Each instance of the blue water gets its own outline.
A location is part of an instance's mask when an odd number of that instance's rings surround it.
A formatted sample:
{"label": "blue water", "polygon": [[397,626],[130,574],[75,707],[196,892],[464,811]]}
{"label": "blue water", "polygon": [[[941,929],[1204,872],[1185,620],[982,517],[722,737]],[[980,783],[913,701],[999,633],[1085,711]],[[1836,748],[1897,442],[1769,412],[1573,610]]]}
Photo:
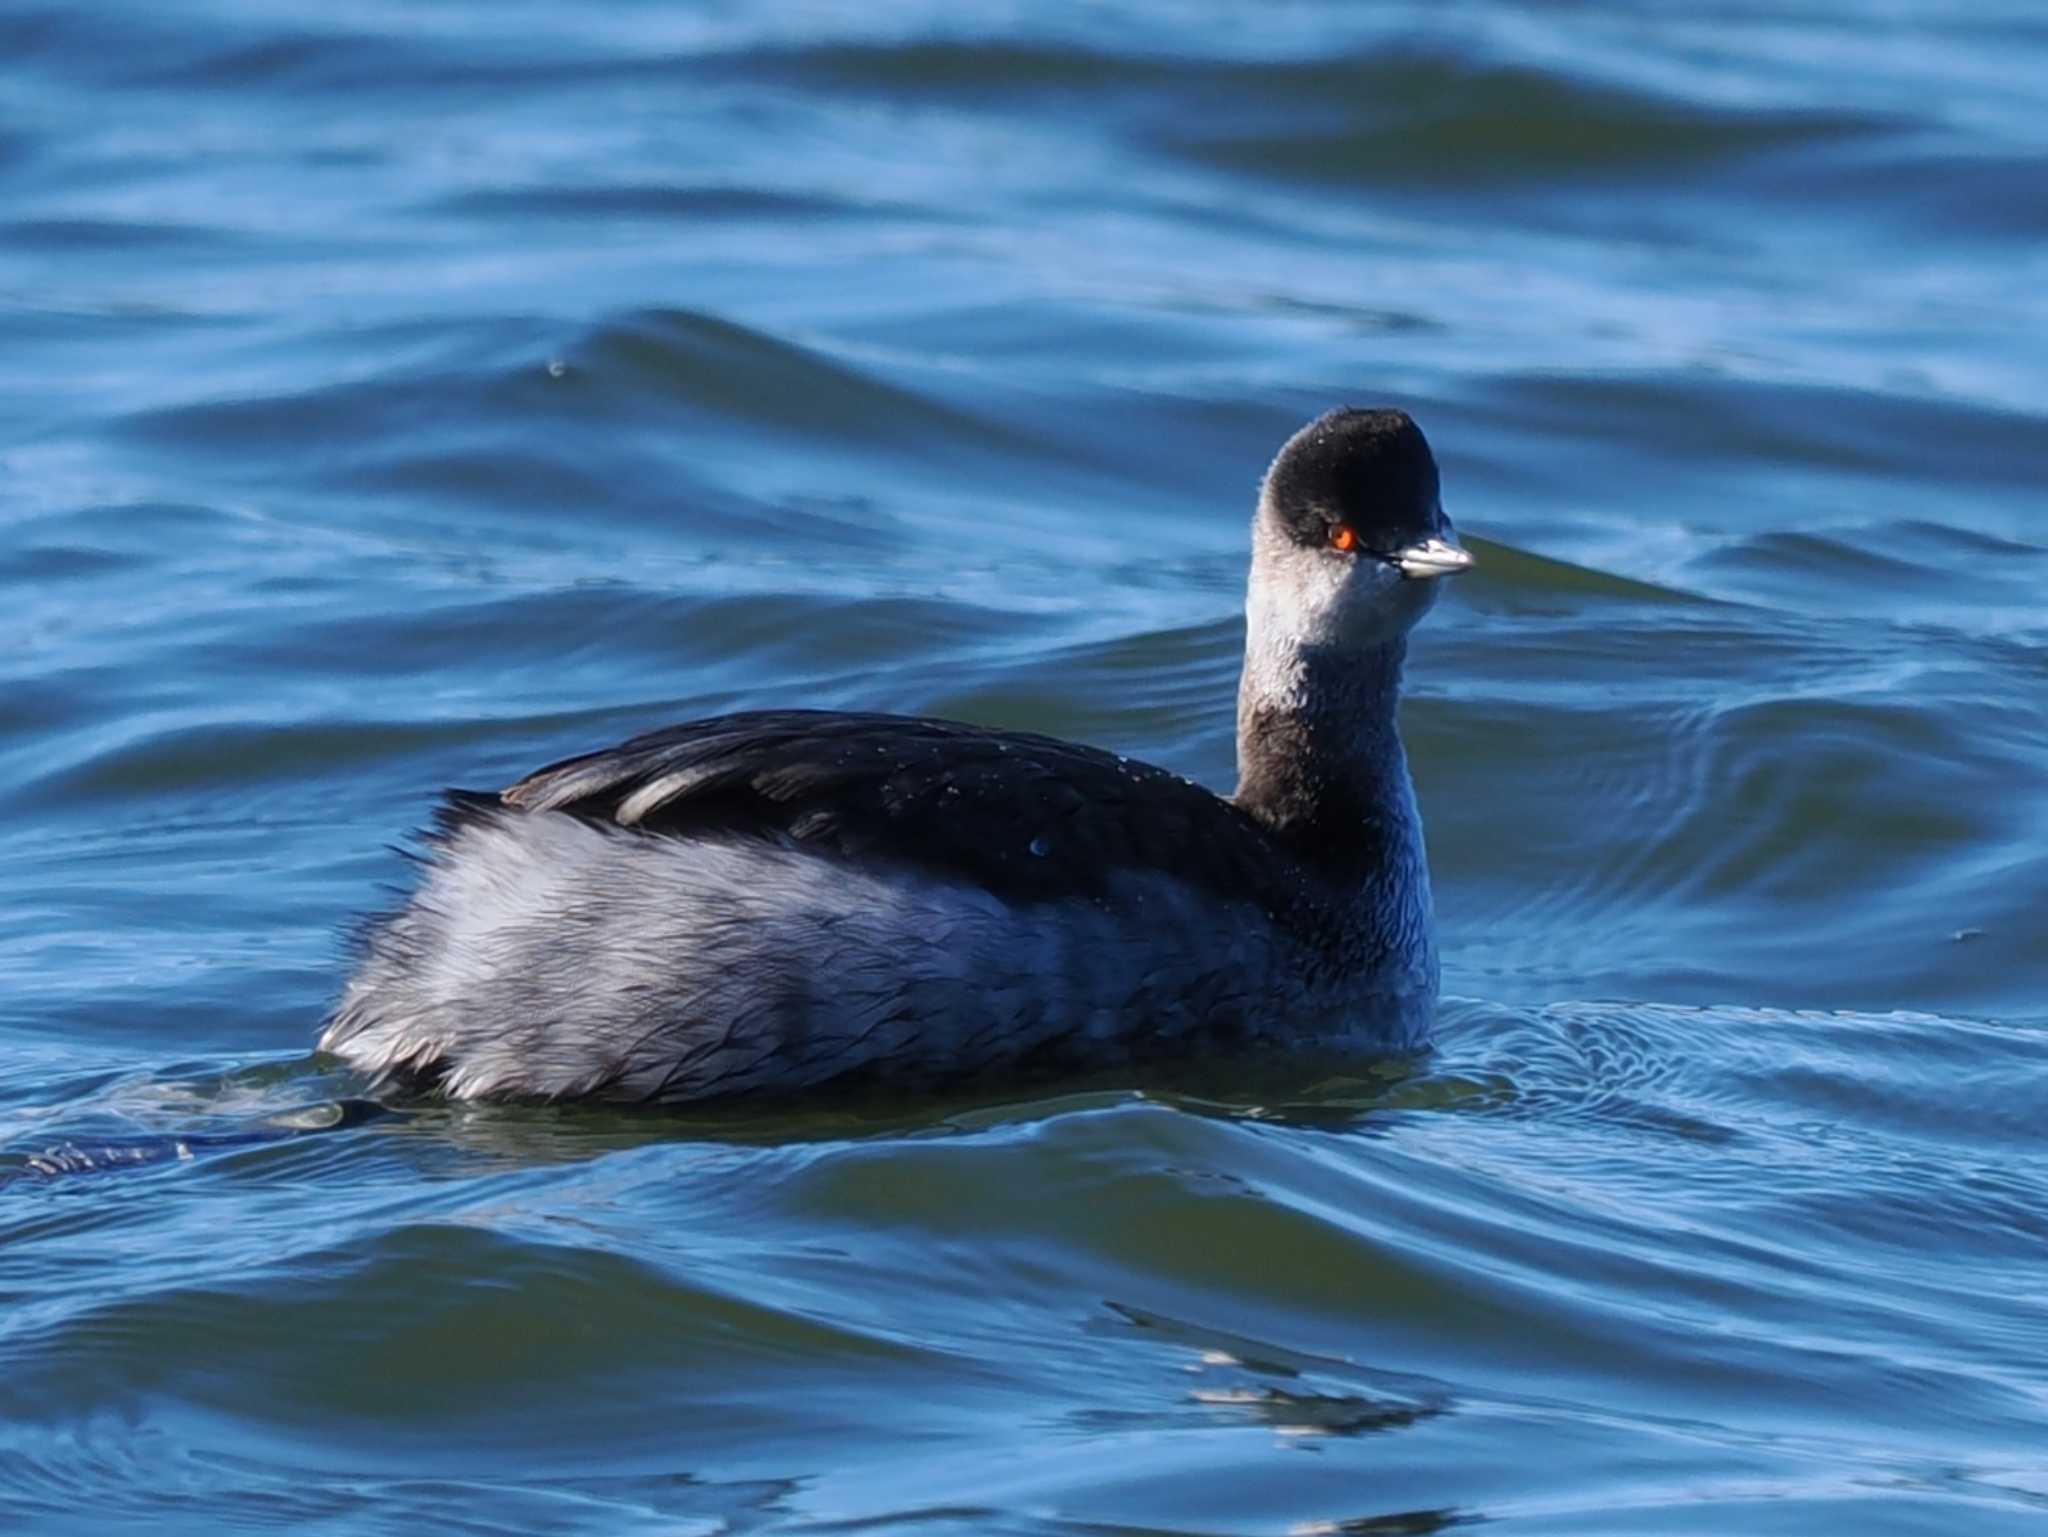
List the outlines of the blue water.
{"label": "blue water", "polygon": [[[2048,111],[2048,15],[2030,3],[994,7],[110,3],[0,12],[0,1521],[3,1531],[1205,1533],[2038,1533],[2048,1515]],[[1395,1062],[1093,1081],[1019,1095],[684,1116],[417,1105],[319,1130],[364,1088],[309,1052],[355,915],[384,903],[431,798],[694,713],[787,703],[932,712],[1081,737],[1227,787],[1249,500],[1270,452],[1304,418],[1339,401],[1406,405],[1437,444],[1449,509],[1481,558],[1417,637],[1405,718],[1435,867],[1447,990],[1434,1052]]]}

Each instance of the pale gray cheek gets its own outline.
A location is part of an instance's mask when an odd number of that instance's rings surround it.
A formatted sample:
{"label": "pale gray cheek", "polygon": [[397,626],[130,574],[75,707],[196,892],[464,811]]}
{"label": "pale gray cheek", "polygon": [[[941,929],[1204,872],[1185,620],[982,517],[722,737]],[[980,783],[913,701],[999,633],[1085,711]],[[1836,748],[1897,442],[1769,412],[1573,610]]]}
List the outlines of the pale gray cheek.
{"label": "pale gray cheek", "polygon": [[1439,588],[1437,582],[1412,580],[1378,561],[1363,560],[1352,563],[1338,601],[1335,625],[1343,644],[1359,647],[1379,646],[1403,637],[1433,605]]}
{"label": "pale gray cheek", "polygon": [[1323,645],[1339,640],[1346,607],[1346,565],[1322,553],[1269,537],[1256,552],[1248,602],[1248,615],[1253,632],[1292,644]]}
{"label": "pale gray cheek", "polygon": [[1402,637],[1433,605],[1439,590],[1437,582],[1409,580],[1382,562],[1363,558],[1340,558],[1321,550],[1302,547],[1261,526],[1255,536],[1253,574],[1247,601],[1251,633],[1284,647],[1378,647]]}

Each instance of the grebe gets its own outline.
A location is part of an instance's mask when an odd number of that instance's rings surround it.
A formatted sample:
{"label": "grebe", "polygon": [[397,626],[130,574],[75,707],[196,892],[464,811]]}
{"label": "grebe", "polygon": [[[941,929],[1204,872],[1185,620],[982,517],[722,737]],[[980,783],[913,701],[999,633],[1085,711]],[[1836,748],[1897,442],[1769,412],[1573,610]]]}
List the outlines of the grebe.
{"label": "grebe", "polygon": [[1066,741],[933,719],[800,710],[750,712],[687,722],[542,769],[499,793],[451,792],[440,809],[418,886],[400,909],[374,921],[320,1047],[381,1080],[461,1098],[676,1102],[804,1092],[840,1080],[924,1083],[1310,1041],[1402,1050],[1427,1035],[1439,977],[1423,837],[1395,715],[1408,633],[1437,597],[1440,577],[1471,565],[1440,505],[1438,470],[1422,432],[1402,411],[1337,409],[1290,438],[1266,474],[1252,526],[1246,653],[1237,703],[1238,786],[1226,799],[1167,771]]}

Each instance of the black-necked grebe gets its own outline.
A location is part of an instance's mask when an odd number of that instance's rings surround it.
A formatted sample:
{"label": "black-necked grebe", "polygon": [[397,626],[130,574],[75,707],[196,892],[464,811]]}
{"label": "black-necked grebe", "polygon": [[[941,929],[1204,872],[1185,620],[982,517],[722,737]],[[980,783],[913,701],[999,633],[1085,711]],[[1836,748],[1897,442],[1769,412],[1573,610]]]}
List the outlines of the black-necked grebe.
{"label": "black-necked grebe", "polygon": [[924,1082],[1196,1052],[1207,1046],[1335,1041],[1400,1050],[1427,1033],[1438,975],[1423,837],[1395,717],[1407,632],[1435,600],[1438,577],[1470,566],[1439,504],[1437,468],[1423,434],[1404,412],[1344,409],[1320,417],[1287,442],[1267,474],[1253,524],[1246,654],[1236,713],[1240,784],[1228,800],[1164,770],[1044,736],[881,714],[770,710],[692,721],[541,770],[500,793],[452,792],[439,813],[422,879],[404,906],[366,929],[360,962],[319,1045],[376,1076],[462,1098],[672,1102],[797,1092],[852,1078]]}

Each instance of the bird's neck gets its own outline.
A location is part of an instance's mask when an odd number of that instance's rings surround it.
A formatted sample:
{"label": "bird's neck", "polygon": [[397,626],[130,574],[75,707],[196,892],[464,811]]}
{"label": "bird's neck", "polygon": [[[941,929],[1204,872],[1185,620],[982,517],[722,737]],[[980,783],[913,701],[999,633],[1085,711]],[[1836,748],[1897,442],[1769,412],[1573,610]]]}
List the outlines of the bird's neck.
{"label": "bird's neck", "polygon": [[1254,622],[1240,688],[1237,726],[1238,784],[1233,800],[1297,851],[1304,862],[1341,881],[1370,879],[1391,866],[1413,867],[1420,864],[1420,830],[1406,760],[1396,721],[1406,637],[1396,635],[1376,650],[1336,649],[1265,632]]}

